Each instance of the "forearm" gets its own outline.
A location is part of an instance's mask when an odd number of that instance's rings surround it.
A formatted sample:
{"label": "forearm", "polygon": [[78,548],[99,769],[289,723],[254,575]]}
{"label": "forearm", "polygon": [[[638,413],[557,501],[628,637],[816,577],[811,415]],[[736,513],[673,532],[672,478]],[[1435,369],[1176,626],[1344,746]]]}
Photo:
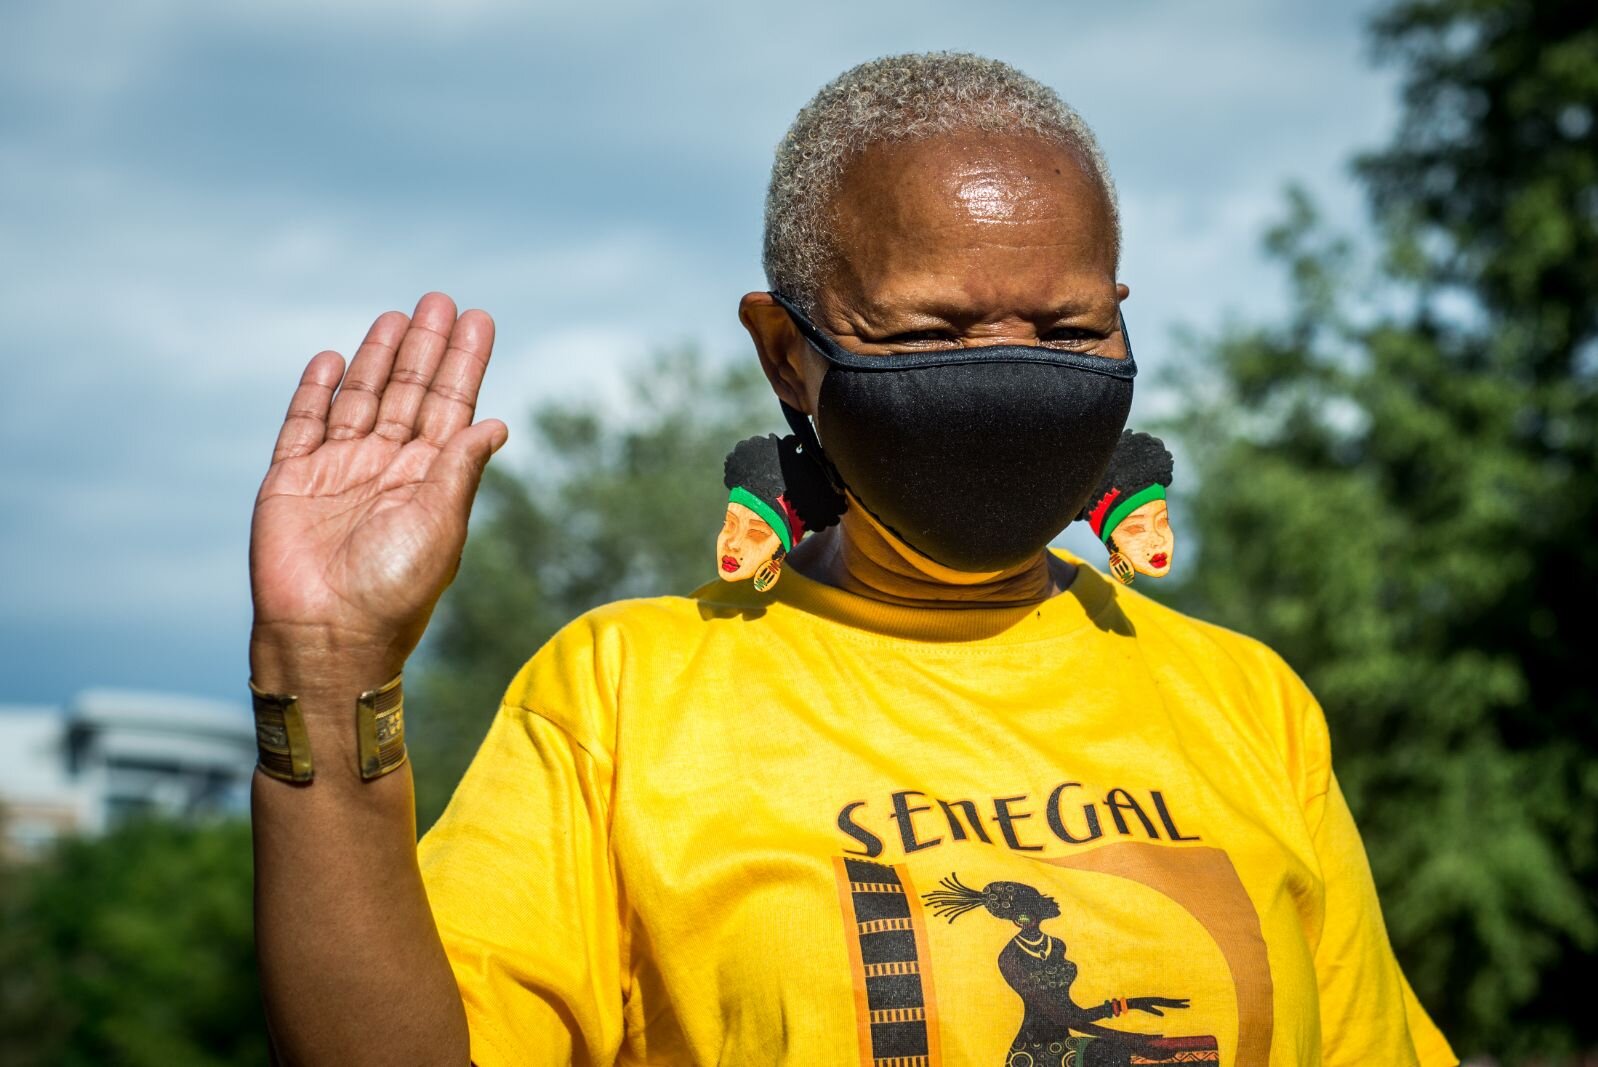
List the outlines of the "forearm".
{"label": "forearm", "polygon": [[362,781],[357,770],[353,722],[356,695],[381,683],[383,667],[366,671],[285,666],[285,658],[251,650],[255,681],[265,690],[299,694],[315,765],[315,779],[307,785],[290,784],[257,772],[253,784],[256,939],[265,1008],[278,1054],[284,1063],[467,1064],[469,1043],[463,1005],[429,907],[416,859],[413,785],[409,763],[376,781]]}

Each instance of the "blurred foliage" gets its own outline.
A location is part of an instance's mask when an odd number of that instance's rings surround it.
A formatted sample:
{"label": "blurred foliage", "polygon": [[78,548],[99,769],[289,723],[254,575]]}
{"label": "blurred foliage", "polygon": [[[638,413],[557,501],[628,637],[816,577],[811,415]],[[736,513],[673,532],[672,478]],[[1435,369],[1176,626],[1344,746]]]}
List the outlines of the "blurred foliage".
{"label": "blurred foliage", "polygon": [[85,1067],[108,1064],[143,1067],[268,1064],[252,939],[252,876],[249,826],[242,821],[190,826],[134,821],[96,839],[66,839],[37,861],[0,864],[0,1061],[8,1067]]}
{"label": "blurred foliage", "polygon": [[713,544],[726,507],[722,471],[725,454],[742,437],[782,429],[777,402],[753,355],[731,367],[714,368],[694,349],[680,349],[636,369],[624,404],[604,407],[597,400],[551,400],[538,405],[530,419],[532,463],[524,471],[510,472],[498,461],[489,468],[477,500],[460,572],[442,601],[420,654],[407,712],[408,744],[427,757],[415,761],[419,827],[423,830],[435,820],[474,753],[509,680],[545,639],[578,614],[602,603],[633,596],[686,593],[715,578]]}
{"label": "blurred foliage", "polygon": [[1584,1004],[1598,979],[1598,727],[1584,627],[1598,582],[1598,190],[1598,11],[1592,5],[1484,0],[1415,0],[1391,4],[1372,26],[1380,52],[1403,67],[1405,112],[1392,146],[1358,161],[1376,209],[1380,246],[1375,258],[1325,231],[1305,197],[1292,194],[1287,218],[1267,239],[1293,281],[1294,306],[1284,322],[1225,334],[1198,367],[1171,376],[1193,403],[1172,424],[1200,475],[1184,509],[1200,552],[1176,601],[1183,609],[1265,639],[1304,675],[1330,717],[1338,773],[1364,832],[1394,944],[1417,991],[1462,1055],[1490,1052],[1510,1061],[1559,1060],[1598,1043],[1598,1022]]}

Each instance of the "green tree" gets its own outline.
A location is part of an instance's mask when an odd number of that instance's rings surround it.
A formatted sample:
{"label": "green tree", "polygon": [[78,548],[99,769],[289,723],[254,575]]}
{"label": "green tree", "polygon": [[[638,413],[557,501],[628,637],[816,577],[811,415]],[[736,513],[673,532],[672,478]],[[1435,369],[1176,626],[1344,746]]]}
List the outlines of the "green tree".
{"label": "green tree", "polygon": [[106,1064],[152,1067],[267,1064],[268,1052],[257,984],[252,935],[252,876],[249,826],[241,821],[194,826],[135,821],[96,839],[67,839],[38,861],[0,866],[0,1060],[10,1067],[87,1067]]}
{"label": "green tree", "polygon": [[1337,770],[1364,831],[1393,941],[1419,993],[1462,1053],[1490,1052],[1509,1059],[1569,1055],[1598,1041],[1598,1022],[1584,1003],[1598,975],[1598,745],[1584,624],[1598,579],[1598,136],[1598,25],[1592,5],[1506,0],[1404,0],[1390,5],[1372,24],[1381,53],[1404,68],[1404,115],[1393,145],[1358,162],[1375,207],[1380,256],[1366,265],[1354,244],[1327,234],[1303,195],[1292,196],[1288,218],[1267,240],[1292,277],[1296,301],[1285,323],[1228,332],[1183,389],[1198,400],[1174,425],[1200,476],[1186,506],[1200,552],[1177,601],[1187,610],[1260,637],[1284,654],[1317,692],[1331,720]]}
{"label": "green tree", "polygon": [[664,354],[636,370],[623,410],[605,410],[598,401],[558,399],[537,404],[531,416],[531,465],[518,472],[491,466],[479,494],[459,575],[441,601],[422,651],[415,698],[407,700],[409,745],[416,759],[419,828],[435,820],[480,742],[507,684],[520,666],[556,629],[591,607],[624,597],[688,592],[714,578],[713,545],[725,505],[721,465],[737,439],[780,428],[777,403],[753,355],[729,367],[713,368],[696,350],[685,349]]}

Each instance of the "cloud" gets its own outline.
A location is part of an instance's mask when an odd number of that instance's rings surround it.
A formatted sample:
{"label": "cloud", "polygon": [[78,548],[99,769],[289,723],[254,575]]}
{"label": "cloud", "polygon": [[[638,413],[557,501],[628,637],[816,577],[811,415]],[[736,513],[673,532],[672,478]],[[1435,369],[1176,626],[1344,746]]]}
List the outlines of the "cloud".
{"label": "cloud", "polygon": [[[536,397],[585,392],[616,400],[628,368],[658,348],[695,341],[720,358],[752,358],[734,315],[738,295],[763,283],[757,263],[761,205],[771,148],[808,95],[852,62],[901,49],[962,48],[1006,58],[1061,90],[1099,130],[1123,192],[1130,324],[1146,368],[1185,356],[1169,350],[1172,324],[1215,325],[1228,311],[1264,315],[1281,306],[1280,276],[1253,251],[1288,176],[1306,177],[1342,223],[1357,224],[1362,209],[1341,163],[1354,147],[1379,142],[1392,124],[1391,79],[1364,69],[1356,11],[1339,5],[1292,9],[1260,0],[1211,5],[1148,3],[1101,8],[999,1],[975,20],[967,3],[815,4],[793,18],[757,4],[532,4],[503,0],[295,1],[269,5],[113,4],[20,8],[0,43],[0,91],[10,103],[0,144],[0,230],[7,381],[0,444],[0,634],[34,636],[0,643],[1,699],[60,699],[76,687],[169,676],[164,685],[232,696],[236,679],[194,672],[194,649],[242,648],[247,617],[244,563],[248,510],[288,394],[305,360],[324,347],[351,353],[373,316],[436,287],[496,315],[500,343],[482,407],[513,425]],[[69,647],[76,633],[125,652],[89,659]]]}

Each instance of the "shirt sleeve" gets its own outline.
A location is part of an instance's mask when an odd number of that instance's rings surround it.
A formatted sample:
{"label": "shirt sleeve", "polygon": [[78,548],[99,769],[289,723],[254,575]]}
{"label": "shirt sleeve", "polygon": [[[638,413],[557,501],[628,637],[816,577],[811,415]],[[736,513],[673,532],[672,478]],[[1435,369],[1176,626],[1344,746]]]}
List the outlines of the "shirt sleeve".
{"label": "shirt sleeve", "polygon": [[1314,958],[1319,985],[1321,1042],[1325,1067],[1378,1063],[1427,1067],[1453,1067],[1459,1062],[1447,1042],[1417,1000],[1392,953],[1363,842],[1334,775],[1328,774],[1328,788],[1311,804],[1310,822],[1325,889],[1324,919]]}
{"label": "shirt sleeve", "polygon": [[566,728],[529,709],[505,703],[441,818],[419,843],[419,859],[432,910],[463,999],[470,1029],[472,1061],[480,1067],[615,1062],[623,1034],[623,970],[617,884],[607,839],[613,761],[598,745],[580,743]]}

